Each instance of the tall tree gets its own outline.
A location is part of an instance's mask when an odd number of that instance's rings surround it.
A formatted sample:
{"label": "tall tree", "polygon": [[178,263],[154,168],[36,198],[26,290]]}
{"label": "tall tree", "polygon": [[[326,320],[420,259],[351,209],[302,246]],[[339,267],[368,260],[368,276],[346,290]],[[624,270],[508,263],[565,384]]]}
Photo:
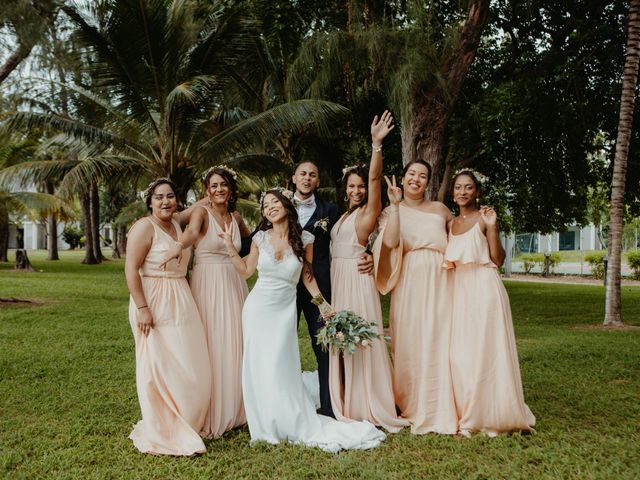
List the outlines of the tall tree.
{"label": "tall tree", "polygon": [[489,13],[489,0],[470,0],[461,4],[467,7],[460,9],[449,2],[433,0],[425,2],[407,2],[403,9],[392,2],[348,2],[350,13],[346,29],[330,33],[320,32],[308,40],[297,58],[290,87],[295,93],[313,97],[324,96],[339,78],[349,94],[369,88],[382,90],[389,101],[400,124],[403,163],[418,159],[426,160],[435,171],[427,193],[432,199],[437,196],[440,183],[440,168],[448,123],[453,113],[468,71],[475,57]]}
{"label": "tall tree", "polygon": [[21,111],[12,118],[12,126],[28,128],[42,126],[54,129],[93,145],[101,145],[111,167],[85,173],[85,183],[114,175],[120,169],[135,166],[138,174],[150,177],[169,176],[179,185],[179,197],[184,201],[188,191],[205,168],[214,163],[254,150],[268,139],[307,130],[310,125],[327,124],[345,115],[347,110],[333,103],[306,100],[282,103],[260,112],[237,112],[234,98],[227,96],[229,84],[242,82],[251,72],[259,53],[255,50],[259,39],[258,23],[240,7],[223,2],[205,5],[194,2],[169,2],[158,0],[116,0],[97,2],[85,8],[62,7],[77,30],[77,38],[82,45],[85,69],[76,85],[67,85],[68,89],[90,101],[102,112],[104,121],[93,123],[77,111],[67,119],[63,115]]}
{"label": "tall tree", "polygon": [[4,82],[7,78],[29,55],[35,46],[43,37],[46,25],[55,14],[57,7],[56,2],[45,0],[34,1],[30,0],[5,0],[0,11],[0,32],[3,38],[9,38],[12,45],[6,49],[9,53],[8,57],[0,59],[4,63],[0,64],[0,85]]}
{"label": "tall tree", "polygon": [[630,0],[627,24],[627,39],[625,57],[625,62],[620,103],[620,112],[611,190],[610,221],[609,229],[607,282],[604,325],[622,325],[621,308],[621,258],[625,192],[627,165],[632,128],[638,73],[640,62],[640,0]]}

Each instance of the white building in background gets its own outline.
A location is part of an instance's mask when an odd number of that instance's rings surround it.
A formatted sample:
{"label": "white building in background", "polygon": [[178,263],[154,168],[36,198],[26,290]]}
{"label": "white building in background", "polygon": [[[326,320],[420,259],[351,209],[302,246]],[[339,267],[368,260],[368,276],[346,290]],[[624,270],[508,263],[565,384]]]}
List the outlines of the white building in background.
{"label": "white building in background", "polygon": [[[14,223],[10,225],[9,234],[9,248],[13,249],[21,247],[30,250],[47,249],[48,245],[48,239],[47,230],[45,222],[38,222],[22,218],[19,222],[20,227]],[[68,249],[69,246],[62,237],[62,233],[65,227],[64,222],[58,222],[57,226],[58,234],[58,249]]]}
{"label": "white building in background", "polygon": [[591,224],[584,227],[573,226],[568,228],[566,232],[554,232],[550,234],[531,233],[515,234],[515,241],[518,253],[541,253],[554,251],[573,250],[599,250],[605,248],[600,239],[598,229],[595,225]]}

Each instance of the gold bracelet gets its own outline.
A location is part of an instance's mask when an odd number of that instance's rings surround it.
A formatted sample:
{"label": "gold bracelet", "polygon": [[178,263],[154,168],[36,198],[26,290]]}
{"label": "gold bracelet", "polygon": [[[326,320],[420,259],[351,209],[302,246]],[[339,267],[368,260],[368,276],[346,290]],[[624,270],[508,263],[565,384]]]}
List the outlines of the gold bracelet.
{"label": "gold bracelet", "polygon": [[323,304],[326,301],[322,294],[323,293],[320,293],[313,297],[312,297],[311,301],[314,305],[319,306]]}

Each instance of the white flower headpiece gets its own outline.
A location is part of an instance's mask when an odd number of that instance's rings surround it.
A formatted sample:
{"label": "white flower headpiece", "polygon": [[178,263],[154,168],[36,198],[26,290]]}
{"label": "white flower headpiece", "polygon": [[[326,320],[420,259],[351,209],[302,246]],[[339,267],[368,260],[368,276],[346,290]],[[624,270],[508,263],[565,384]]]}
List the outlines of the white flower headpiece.
{"label": "white flower headpiece", "polygon": [[344,180],[348,174],[349,174],[355,171],[359,168],[366,168],[368,164],[356,164],[354,165],[348,166],[342,169],[342,179]]}
{"label": "white flower headpiece", "polygon": [[473,169],[467,168],[463,168],[454,172],[453,177],[457,176],[459,174],[468,173],[472,174],[481,185],[483,185],[489,181],[489,177]]}
{"label": "white flower headpiece", "polygon": [[173,182],[169,178],[165,177],[161,177],[161,178],[156,179],[148,184],[148,185],[144,190],[139,193],[140,196],[143,201],[146,201],[147,197],[151,194],[153,189],[157,186],[158,182],[163,181]]}
{"label": "white flower headpiece", "polygon": [[236,171],[224,164],[220,165],[216,165],[211,167],[204,173],[202,177],[202,181],[204,181],[209,174],[216,169],[220,169],[224,170],[230,174],[234,179],[234,180],[237,179],[237,175],[238,175]]}
{"label": "white flower headpiece", "polygon": [[269,188],[261,193],[260,200],[260,205],[262,206],[264,198],[267,192],[272,191],[276,191],[280,192],[280,193],[291,201],[293,202],[294,194],[294,192],[283,187],[275,186],[277,187],[273,187]]}

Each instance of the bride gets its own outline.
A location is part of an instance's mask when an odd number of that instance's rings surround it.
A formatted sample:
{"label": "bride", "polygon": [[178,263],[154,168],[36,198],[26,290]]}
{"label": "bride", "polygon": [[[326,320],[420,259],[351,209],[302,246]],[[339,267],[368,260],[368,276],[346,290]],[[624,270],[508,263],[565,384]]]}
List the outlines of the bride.
{"label": "bride", "polygon": [[316,413],[314,402],[304,386],[298,346],[296,314],[296,286],[301,275],[304,284],[314,298],[324,316],[331,315],[332,309],[322,296],[313,275],[311,266],[314,236],[299,227],[295,208],[286,194],[290,192],[273,189],[266,192],[261,203],[263,219],[253,239],[249,255],[242,260],[233,245],[230,225],[220,234],[230,254],[233,264],[240,274],[248,278],[258,269],[259,275],[256,283],[245,302],[242,315],[244,346],[242,384],[246,415],[252,442],[260,440],[275,444],[285,440],[334,452],[344,449],[366,449],[378,446],[386,436],[368,422],[354,422],[344,423]]}

